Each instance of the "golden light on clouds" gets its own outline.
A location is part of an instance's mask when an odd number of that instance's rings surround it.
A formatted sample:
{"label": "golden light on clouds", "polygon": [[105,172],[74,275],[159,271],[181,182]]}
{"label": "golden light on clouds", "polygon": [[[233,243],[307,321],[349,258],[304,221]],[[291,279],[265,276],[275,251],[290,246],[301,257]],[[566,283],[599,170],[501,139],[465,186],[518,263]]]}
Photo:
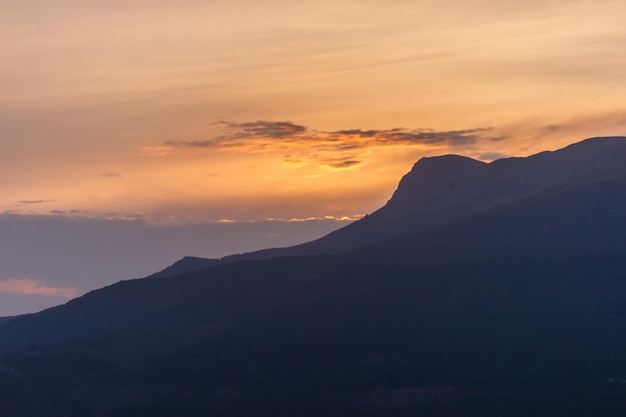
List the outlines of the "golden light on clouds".
{"label": "golden light on clouds", "polygon": [[0,211],[145,219],[157,222],[249,221],[267,219],[348,218],[374,210],[388,199],[400,177],[422,156],[444,153],[457,153],[485,160],[555,149],[586,137],[626,134],[626,94],[625,3],[620,1],[458,0],[304,2],[267,0],[195,1],[27,0],[0,4],[0,85],[3,93],[0,117]]}

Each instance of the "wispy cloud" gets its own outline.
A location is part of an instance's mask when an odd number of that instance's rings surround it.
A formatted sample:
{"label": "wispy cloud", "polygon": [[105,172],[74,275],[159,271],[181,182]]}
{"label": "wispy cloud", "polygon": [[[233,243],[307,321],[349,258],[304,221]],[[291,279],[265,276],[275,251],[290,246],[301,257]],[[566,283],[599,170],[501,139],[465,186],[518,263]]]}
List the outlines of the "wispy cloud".
{"label": "wispy cloud", "polygon": [[17,207],[6,210],[0,210],[0,216],[6,215],[25,216],[39,216],[60,217],[68,219],[83,220],[95,219],[106,220],[135,221],[141,221],[147,218],[146,214],[142,211],[108,211],[96,210],[74,209],[60,209],[56,208],[43,211],[37,211],[26,208],[21,208]]}
{"label": "wispy cloud", "polygon": [[359,129],[351,130],[342,130],[328,133],[335,136],[339,140],[360,138],[358,139],[370,139],[364,142],[368,145],[380,145],[380,146],[401,144],[406,145],[414,144],[427,145],[452,144],[463,145],[476,143],[481,137],[482,133],[492,130],[491,128],[479,128],[462,130],[442,131],[437,131],[430,129],[415,129],[395,128],[387,130],[370,130],[364,131]]}
{"label": "wispy cloud", "polygon": [[556,136],[577,135],[585,137],[592,136],[617,135],[626,135],[626,112],[620,112],[614,112],[580,115],[566,119],[560,122],[544,125],[537,129],[537,134],[543,136]]}
{"label": "wispy cloud", "polygon": [[265,221],[274,222],[287,222],[296,223],[314,221],[338,221],[342,222],[349,221],[355,221],[360,219],[365,216],[362,214],[353,215],[335,216],[331,215],[321,216],[316,216],[301,218],[278,218],[270,217],[265,219]]}
{"label": "wispy cloud", "polygon": [[64,287],[55,287],[46,285],[45,281],[32,279],[7,279],[5,280],[0,280],[0,294],[40,295],[51,297],[57,297],[69,299],[77,296],[80,292],[78,288]]}
{"label": "wispy cloud", "polygon": [[172,148],[172,146],[164,145],[158,145],[154,146],[143,146],[139,148],[139,156],[158,157],[162,157],[167,156]]}
{"label": "wispy cloud", "polygon": [[220,224],[241,224],[243,223],[248,224],[269,222],[292,223],[314,222],[325,221],[346,222],[350,222],[358,220],[364,217],[364,214],[356,214],[352,215],[346,215],[338,216],[332,215],[301,217],[267,217],[262,220],[246,221],[242,221],[226,218],[213,222]]}
{"label": "wispy cloud", "polygon": [[222,126],[232,132],[230,137],[246,138],[253,137],[287,138],[306,133],[307,128],[301,125],[298,125],[288,121],[284,122],[268,121],[263,121],[240,123],[234,122],[220,121],[215,124]]}
{"label": "wispy cloud", "polygon": [[283,152],[288,153],[284,158],[285,162],[297,166],[301,166],[313,163],[333,169],[343,169],[356,167],[362,164],[364,152],[374,148],[419,146],[424,147],[452,147],[472,145],[482,139],[490,138],[487,133],[492,128],[478,128],[461,130],[441,131],[430,129],[411,129],[399,127],[390,129],[376,130],[348,129],[332,131],[315,130],[289,121],[261,121],[241,123],[237,122],[221,121],[213,124],[220,130],[220,134],[210,139],[188,140],[168,140],[160,145],[142,148],[140,154],[148,156],[163,156],[176,149],[215,149],[236,152]]}
{"label": "wispy cloud", "polygon": [[51,202],[53,202],[56,200],[20,200],[15,203],[18,205],[26,205],[39,204]]}
{"label": "wispy cloud", "polygon": [[320,160],[321,165],[326,166],[332,168],[339,169],[355,167],[361,165],[361,161],[355,158],[357,156],[346,156],[348,157],[336,158],[332,158],[324,159]]}
{"label": "wispy cloud", "polygon": [[481,144],[472,155],[484,160],[495,159],[504,156],[522,156],[541,151],[557,149],[567,145],[587,138],[601,136],[626,136],[626,111],[614,111],[612,112],[605,112],[581,114],[566,118],[548,120],[534,119],[524,120],[506,125],[498,126],[496,134]]}
{"label": "wispy cloud", "polygon": [[409,129],[400,127],[383,130],[365,130],[357,129],[329,131],[310,130],[304,126],[288,122],[261,121],[244,123],[228,122],[221,121],[217,123],[223,132],[220,136],[207,140],[181,141],[171,140],[165,142],[163,146],[177,148],[181,147],[198,148],[237,148],[243,146],[248,147],[252,150],[264,149],[268,145],[268,141],[278,147],[288,144],[296,145],[305,144],[309,145],[314,144],[330,146],[337,150],[359,149],[375,146],[386,146],[418,144],[422,145],[455,144],[471,144],[480,139],[483,133],[492,130],[491,128],[479,128],[462,130],[442,131],[437,131],[430,129]]}
{"label": "wispy cloud", "polygon": [[116,172],[106,172],[100,174],[101,177],[112,178],[118,178],[122,176],[122,175]]}

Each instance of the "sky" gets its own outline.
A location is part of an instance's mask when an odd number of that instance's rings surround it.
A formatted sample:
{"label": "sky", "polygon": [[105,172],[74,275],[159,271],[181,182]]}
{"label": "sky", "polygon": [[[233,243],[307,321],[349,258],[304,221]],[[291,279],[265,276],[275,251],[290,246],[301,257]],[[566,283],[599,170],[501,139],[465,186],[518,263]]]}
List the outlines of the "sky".
{"label": "sky", "polygon": [[[624,1],[399,0],[289,1],[261,0],[150,0],[2,0],[0,8],[0,248],[0,316],[37,310],[118,280],[143,276],[162,268],[186,254],[213,257],[270,246],[284,246],[316,238],[384,205],[402,177],[421,156],[455,153],[486,161],[556,149],[591,136],[626,134],[626,26]],[[92,268],[75,275],[83,259],[90,259]],[[140,251],[135,260],[123,255]],[[104,241],[116,250],[103,250]]]}

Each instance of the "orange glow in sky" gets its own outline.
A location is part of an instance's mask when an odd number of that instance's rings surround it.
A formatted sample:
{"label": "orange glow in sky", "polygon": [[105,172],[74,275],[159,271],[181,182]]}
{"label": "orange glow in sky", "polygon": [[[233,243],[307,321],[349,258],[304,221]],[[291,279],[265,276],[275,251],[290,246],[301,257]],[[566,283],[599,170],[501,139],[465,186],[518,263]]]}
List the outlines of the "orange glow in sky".
{"label": "orange glow in sky", "polygon": [[0,212],[137,219],[160,223],[247,221],[270,219],[354,219],[385,204],[401,176],[422,156],[454,152],[485,160],[555,149],[590,136],[626,134],[626,48],[625,3],[621,1],[406,0],[319,2],[255,0],[178,1],[24,0],[2,2],[0,14]]}

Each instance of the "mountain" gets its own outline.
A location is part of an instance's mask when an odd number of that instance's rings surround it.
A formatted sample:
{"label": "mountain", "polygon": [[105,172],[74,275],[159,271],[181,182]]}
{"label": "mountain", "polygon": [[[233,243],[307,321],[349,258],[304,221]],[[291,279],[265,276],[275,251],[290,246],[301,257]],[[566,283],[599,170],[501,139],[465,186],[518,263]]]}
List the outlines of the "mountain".
{"label": "mountain", "polygon": [[193,271],[205,269],[218,265],[222,263],[219,259],[210,259],[197,257],[187,256],[164,269],[145,278],[159,278],[178,275]]}
{"label": "mountain", "polygon": [[384,207],[360,220],[315,241],[278,251],[273,250],[257,252],[246,257],[271,257],[276,255],[341,253],[369,243],[431,228],[557,187],[589,183],[610,179],[626,174],[626,137],[607,137],[589,139],[554,152],[544,152],[524,158],[512,158],[500,159],[488,164],[457,155],[423,158],[417,162],[409,173],[404,176],[392,197]]}
{"label": "mountain", "polygon": [[[432,228],[551,189],[606,180],[626,174],[626,137],[602,137],[588,139],[553,152],[544,152],[524,158],[506,158],[487,163],[456,155],[421,158],[402,179],[397,189],[385,206],[360,220],[314,241],[291,247],[269,249],[238,255],[228,256],[220,260],[206,260],[213,265],[249,259],[265,259],[280,256],[329,254],[342,253],[370,243]],[[162,273],[170,275],[205,268],[196,259],[189,261],[183,259]]]}
{"label": "mountain", "polygon": [[611,180],[551,190],[435,228],[367,245],[339,255],[296,256],[235,262],[207,268],[157,280],[129,280],[91,292],[64,305],[36,314],[18,317],[0,326],[0,350],[5,351],[35,344],[42,345],[105,333],[158,329],[181,320],[192,322],[198,320],[198,310],[207,310],[204,314],[224,315],[224,311],[242,307],[240,302],[227,300],[241,295],[240,290],[252,286],[258,290],[268,291],[269,282],[255,277],[285,274],[292,277],[334,274],[335,268],[343,268],[347,271],[361,270],[366,264],[377,270],[384,267],[429,268],[469,261],[500,260],[574,259],[578,257],[612,257],[626,254],[626,217],[622,214],[626,203],[626,175]]}
{"label": "mountain", "polygon": [[420,160],[403,180],[388,205],[370,216],[390,228],[401,219],[419,225],[418,213],[428,213],[433,223],[401,235],[374,234],[371,221],[354,223],[354,233],[372,233],[372,242],[339,253],[234,261],[156,279],[124,281],[90,293],[63,306],[0,323],[0,370],[0,414],[11,416],[205,416],[409,416],[626,416],[626,299],[626,163],[625,139],[592,139],[560,151],[488,164],[452,156]]}

